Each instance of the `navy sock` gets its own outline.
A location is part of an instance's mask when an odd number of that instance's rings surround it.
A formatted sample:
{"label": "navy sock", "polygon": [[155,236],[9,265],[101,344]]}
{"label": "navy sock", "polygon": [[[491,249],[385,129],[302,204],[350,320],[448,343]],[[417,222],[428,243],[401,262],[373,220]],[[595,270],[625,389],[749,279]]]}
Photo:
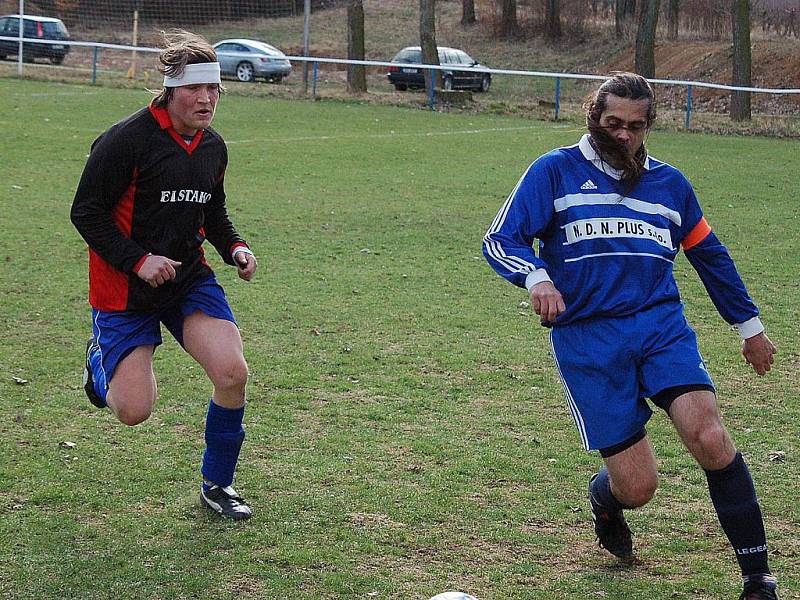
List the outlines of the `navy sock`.
{"label": "navy sock", "polygon": [[630,507],[620,502],[613,494],[611,490],[609,476],[607,468],[603,466],[591,483],[589,489],[592,502],[598,508],[610,513],[614,513]]}
{"label": "navy sock", "polygon": [[769,574],[766,538],[762,515],[750,473],[741,453],[737,453],[731,464],[720,470],[706,471],[710,495],[721,525],[735,551],[743,576],[759,574]]}
{"label": "navy sock", "polygon": [[244,406],[238,409],[228,409],[215,404],[212,399],[209,405],[205,430],[206,449],[203,456],[201,471],[204,479],[203,484],[204,489],[208,489],[211,483],[224,487],[231,485],[238,458],[245,434],[242,424],[244,412]]}

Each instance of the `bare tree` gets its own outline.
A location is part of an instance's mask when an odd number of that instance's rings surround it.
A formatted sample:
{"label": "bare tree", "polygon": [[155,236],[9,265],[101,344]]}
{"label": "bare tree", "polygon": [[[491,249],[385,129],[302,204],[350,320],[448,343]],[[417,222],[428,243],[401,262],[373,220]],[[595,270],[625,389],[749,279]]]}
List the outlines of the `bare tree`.
{"label": "bare tree", "polygon": [[[420,38],[423,64],[439,65],[438,50],[436,42],[435,27],[435,0],[420,0]],[[439,70],[432,71],[434,78],[434,83],[435,87],[440,87],[441,83],[441,75]],[[431,81],[431,71],[425,69],[425,77],[426,89],[430,89]]]}
{"label": "bare tree", "polygon": [[655,76],[655,58],[654,53],[656,29],[658,17],[660,0],[642,0],[637,31],[635,46],[635,71],[641,75],[650,78]]}
{"label": "bare tree", "polygon": [[545,31],[547,37],[553,40],[561,38],[562,32],[560,14],[560,0],[546,0],[545,5]]}
{"label": "bare tree", "polygon": [[[733,71],[732,82],[734,86],[751,87],[751,66],[750,15],[749,0],[732,0],[731,13],[732,17],[733,59]],[[730,113],[731,119],[735,121],[751,120],[751,97],[750,92],[734,91],[731,96]]]}
{"label": "bare tree", "polygon": [[678,34],[680,14],[680,0],[668,0],[666,13],[667,19],[667,38],[671,40],[675,40],[678,38]]}
{"label": "bare tree", "polygon": [[518,31],[517,8],[516,0],[500,0],[501,12],[500,35],[503,37],[510,37],[516,35]]}
{"label": "bare tree", "polygon": [[476,23],[475,6],[474,0],[462,0],[462,14],[461,25],[466,26],[471,25]]}
{"label": "bare tree", "polygon": [[[347,51],[349,60],[365,60],[365,29],[363,0],[348,0],[347,9]],[[367,92],[366,70],[364,65],[348,65],[347,72],[347,88],[350,93]]]}
{"label": "bare tree", "polygon": [[635,14],[636,6],[636,0],[615,0],[615,32],[618,37],[621,37],[625,35],[628,23]]}

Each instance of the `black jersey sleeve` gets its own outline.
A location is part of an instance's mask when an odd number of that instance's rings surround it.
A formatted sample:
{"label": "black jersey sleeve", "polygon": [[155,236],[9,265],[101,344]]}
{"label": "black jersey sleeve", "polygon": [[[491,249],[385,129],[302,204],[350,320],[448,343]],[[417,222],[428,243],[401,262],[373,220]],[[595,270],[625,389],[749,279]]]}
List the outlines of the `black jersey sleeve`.
{"label": "black jersey sleeve", "polygon": [[224,187],[224,167],[219,175],[213,190],[211,198],[207,206],[204,222],[204,227],[207,239],[215,248],[226,264],[235,265],[231,253],[233,246],[238,243],[247,244],[237,232],[228,216],[226,206],[226,197]]}
{"label": "black jersey sleeve", "polygon": [[130,212],[126,216],[124,207],[119,211],[120,203],[126,200],[132,203],[136,180],[136,159],[133,144],[127,137],[115,133],[113,129],[106,132],[94,142],[74,198],[71,210],[71,221],[92,250],[107,262],[120,271],[129,272],[147,251],[123,233],[122,227],[130,227]]}

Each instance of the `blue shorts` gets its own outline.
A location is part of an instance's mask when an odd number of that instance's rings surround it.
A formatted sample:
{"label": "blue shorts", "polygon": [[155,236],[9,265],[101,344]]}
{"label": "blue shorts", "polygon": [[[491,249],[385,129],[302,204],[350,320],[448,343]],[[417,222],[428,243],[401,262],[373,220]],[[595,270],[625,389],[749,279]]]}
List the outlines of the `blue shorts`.
{"label": "blue shorts", "polygon": [[105,381],[110,382],[117,367],[124,358],[137,347],[145,345],[159,346],[162,342],[160,323],[163,323],[177,341],[183,346],[183,325],[186,318],[198,310],[212,317],[236,323],[223,289],[212,275],[195,283],[179,301],[163,309],[152,311],[102,311],[92,308],[93,334],[100,347],[102,368],[105,373]]}
{"label": "blue shorts", "polygon": [[624,442],[642,430],[653,412],[645,400],[668,388],[686,385],[706,385],[713,389],[713,384],[699,351],[695,334],[684,317],[681,303],[660,304],[627,317],[591,319],[554,327],[550,334],[554,358],[565,392],[565,396],[584,446],[588,450],[608,448]]}

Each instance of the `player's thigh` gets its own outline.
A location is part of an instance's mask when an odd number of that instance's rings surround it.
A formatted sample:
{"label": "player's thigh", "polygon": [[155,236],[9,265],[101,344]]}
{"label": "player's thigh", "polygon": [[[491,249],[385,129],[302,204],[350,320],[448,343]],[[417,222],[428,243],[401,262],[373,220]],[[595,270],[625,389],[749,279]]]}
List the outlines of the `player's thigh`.
{"label": "player's thigh", "polygon": [[153,367],[154,345],[142,345],[135,348],[123,358],[117,366],[109,385],[109,403],[120,420],[128,424],[135,424],[144,420],[151,414],[157,395],[157,390]]}
{"label": "player's thigh", "polygon": [[245,387],[247,376],[247,366],[243,353],[243,346],[239,330],[235,323],[228,320],[212,317],[198,310],[185,318],[183,325],[183,345],[186,350],[203,368],[216,387],[226,388],[235,387]]}
{"label": "player's thigh", "polygon": [[620,501],[631,506],[640,506],[646,503],[653,495],[657,486],[657,466],[651,443],[646,435],[638,442],[619,453],[604,458],[612,483],[612,489]]}
{"label": "player's thigh", "polygon": [[670,416],[684,444],[702,467],[711,470],[722,469],[732,461],[736,452],[735,447],[722,421],[715,394],[705,390],[695,390],[682,395],[674,400],[670,409]]}

